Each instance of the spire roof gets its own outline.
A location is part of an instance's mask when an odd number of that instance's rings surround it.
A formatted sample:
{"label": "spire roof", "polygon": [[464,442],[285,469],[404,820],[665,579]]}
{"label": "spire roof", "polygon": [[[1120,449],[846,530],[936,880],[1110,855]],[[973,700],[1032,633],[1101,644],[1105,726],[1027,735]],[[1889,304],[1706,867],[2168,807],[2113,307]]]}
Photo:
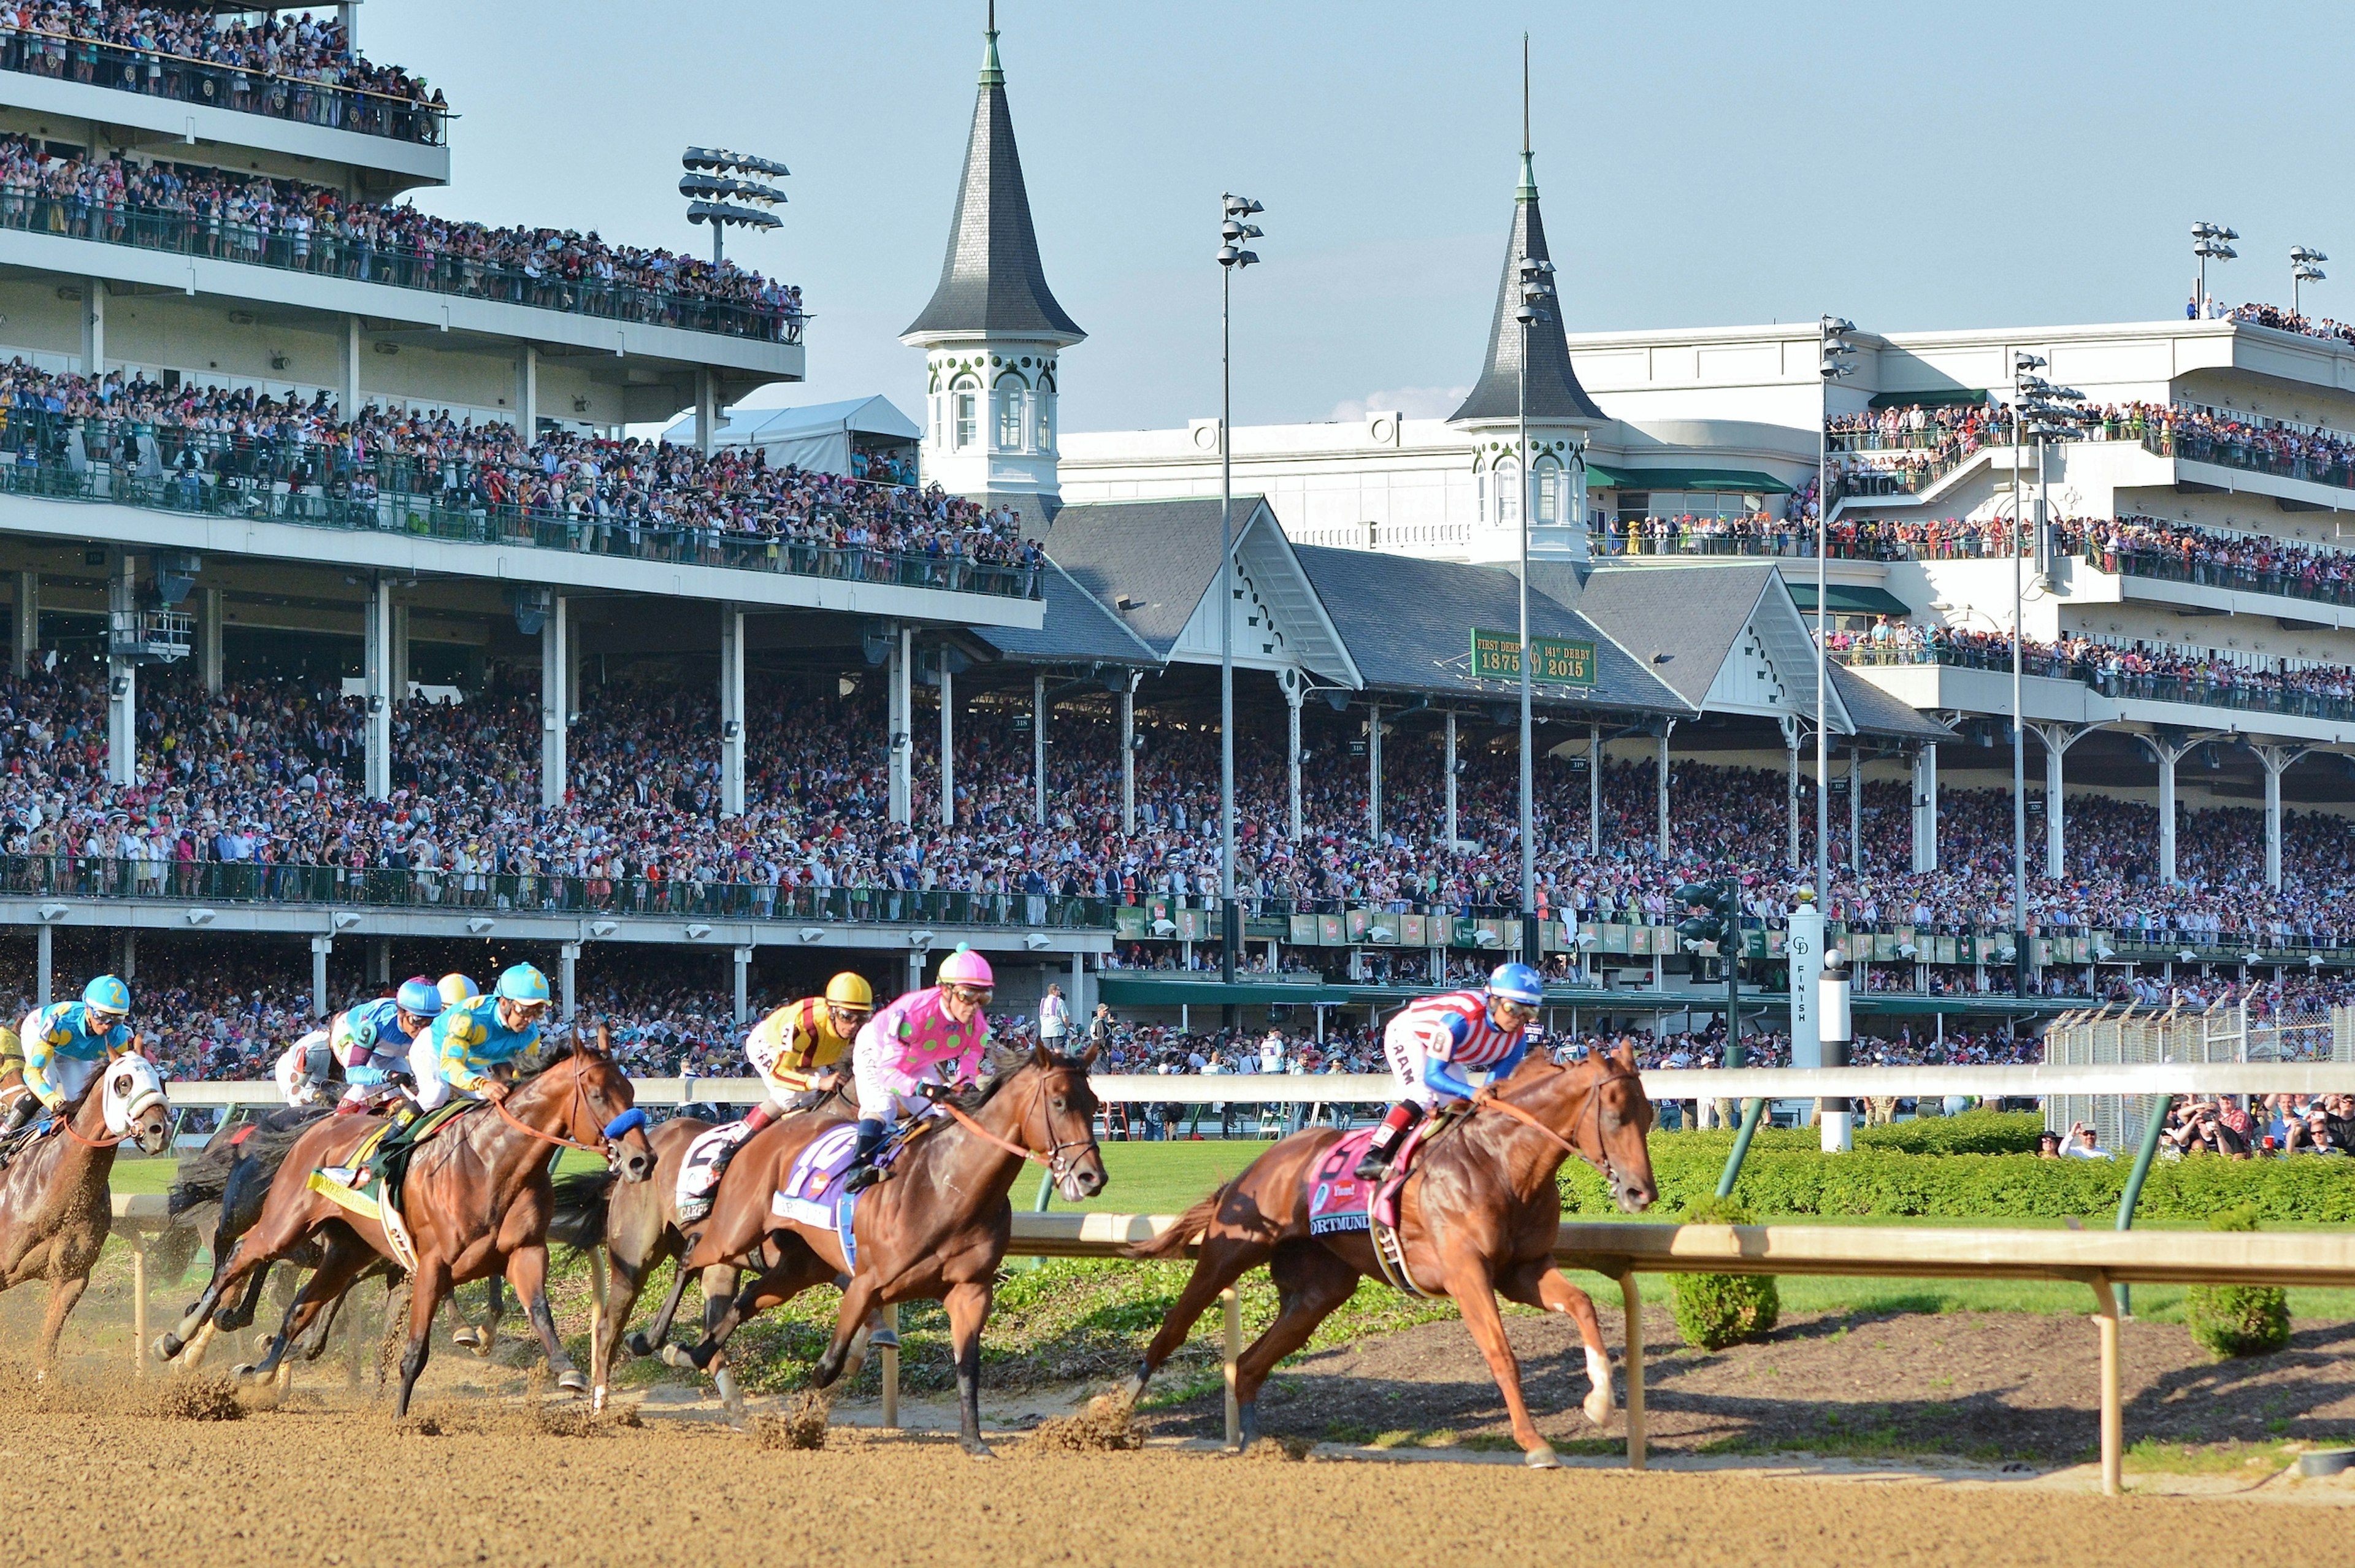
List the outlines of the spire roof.
{"label": "spire roof", "polygon": [[1043,274],[997,50],[997,33],[993,25],[986,33],[985,56],[957,204],[941,277],[931,302],[901,335],[904,339],[962,332],[1022,335],[1075,344],[1086,336],[1053,297]]}
{"label": "spire roof", "polygon": [[[1523,333],[1517,316],[1520,303],[1518,267],[1523,259],[1549,261],[1530,151],[1524,147],[1514,215],[1483,372],[1469,396],[1450,418],[1450,422],[1515,418],[1519,408],[1518,387]],[[1572,367],[1558,297],[1550,319],[1537,321],[1529,327],[1528,415],[1532,421],[1572,420],[1604,421],[1607,418],[1582,388]]]}

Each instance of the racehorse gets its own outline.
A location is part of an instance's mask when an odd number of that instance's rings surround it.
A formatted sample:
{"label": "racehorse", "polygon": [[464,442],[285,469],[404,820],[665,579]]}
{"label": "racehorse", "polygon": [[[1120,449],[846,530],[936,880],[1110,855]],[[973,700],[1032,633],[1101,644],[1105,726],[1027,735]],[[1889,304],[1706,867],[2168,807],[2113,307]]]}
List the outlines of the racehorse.
{"label": "racehorse", "polygon": [[[1529,1417],[1495,1296],[1571,1316],[1581,1335],[1593,1387],[1583,1411],[1599,1426],[1614,1404],[1609,1364],[1592,1300],[1561,1274],[1553,1259],[1561,1204],[1555,1172],[1573,1152],[1604,1173],[1622,1211],[1640,1212],[1657,1197],[1645,1138],[1654,1119],[1629,1050],[1567,1066],[1534,1058],[1474,1098],[1472,1114],[1428,1143],[1398,1192],[1396,1232],[1408,1285],[1424,1296],[1453,1297],[1503,1394],[1527,1465],[1550,1468],[1560,1462]],[[1199,1239],[1194,1273],[1146,1350],[1128,1395],[1132,1403],[1220,1292],[1251,1268],[1268,1262],[1280,1297],[1279,1317],[1237,1360],[1234,1385],[1244,1447],[1257,1436],[1257,1394],[1274,1365],[1306,1341],[1319,1323],[1354,1294],[1362,1277],[1387,1273],[1371,1229],[1310,1233],[1311,1174],[1342,1134],[1319,1128],[1283,1138],[1231,1181],[1190,1208],[1167,1232],[1127,1250],[1139,1258],[1172,1258]]]}
{"label": "racehorse", "polygon": [[87,1287],[90,1275],[111,1229],[112,1209],[109,1180],[119,1144],[132,1140],[147,1154],[162,1153],[169,1137],[168,1105],[161,1078],[134,1048],[104,1063],[78,1104],[61,1113],[61,1125],[13,1158],[0,1178],[0,1291],[44,1276],[51,1285],[37,1356],[43,1366],[53,1360],[62,1325]]}
{"label": "racehorse", "polygon": [[[588,1384],[561,1347],[546,1298],[546,1237],[552,1204],[549,1153],[556,1145],[603,1152],[625,1181],[645,1180],[655,1162],[627,1078],[603,1051],[578,1043],[556,1050],[538,1072],[514,1087],[504,1102],[468,1111],[418,1147],[410,1162],[400,1205],[416,1258],[396,1415],[404,1415],[426,1360],[433,1316],[453,1285],[502,1273],[513,1286],[564,1390],[585,1392]],[[270,1376],[295,1337],[304,1334],[373,1261],[399,1257],[380,1221],[355,1215],[308,1186],[313,1170],[347,1161],[379,1119],[354,1115],[326,1118],[307,1130],[280,1167],[260,1219],[237,1243],[202,1296],[176,1329],[159,1338],[154,1352],[167,1361],[238,1284],[315,1235],[323,1243],[322,1262],[293,1302],[254,1376]],[[315,1356],[325,1343],[322,1333],[304,1340],[304,1355]]]}
{"label": "racehorse", "polygon": [[814,1371],[815,1387],[831,1387],[843,1373],[858,1332],[877,1307],[918,1299],[941,1299],[948,1311],[960,1403],[961,1444],[969,1455],[989,1456],[978,1423],[980,1339],[1011,1228],[1010,1189],[1026,1158],[1045,1164],[1067,1200],[1079,1201],[1100,1191],[1107,1180],[1092,1128],[1097,1103],[1086,1079],[1094,1049],[1079,1057],[1058,1056],[1040,1045],[1029,1052],[999,1057],[996,1076],[968,1102],[947,1101],[944,1122],[904,1144],[886,1179],[859,1195],[854,1212],[855,1265],[836,1231],[772,1215],[771,1200],[803,1147],[838,1121],[801,1115],[776,1124],[739,1152],[736,1164],[760,1160],[761,1180],[730,1179],[679,1264],[682,1273],[737,1263],[761,1271],[708,1325],[695,1347],[663,1346],[666,1362],[707,1370],[741,1320],[817,1285],[847,1275],[832,1340]]}

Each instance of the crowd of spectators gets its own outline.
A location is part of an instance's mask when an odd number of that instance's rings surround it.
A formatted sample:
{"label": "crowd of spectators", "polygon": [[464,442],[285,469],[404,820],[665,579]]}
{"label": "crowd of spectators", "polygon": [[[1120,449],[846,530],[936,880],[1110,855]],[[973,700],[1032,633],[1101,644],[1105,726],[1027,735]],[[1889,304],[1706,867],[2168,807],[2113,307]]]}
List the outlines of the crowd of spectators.
{"label": "crowd of spectators", "polygon": [[2298,597],[2341,602],[2355,594],[2355,553],[2258,534],[2243,534],[2138,515],[2126,515],[2114,519],[2063,520],[2055,524],[2055,551],[2085,557],[2095,568],[2111,572],[2168,576],[2200,583],[2245,588]]}
{"label": "crowd of spectators", "polygon": [[428,144],[441,142],[447,104],[439,91],[399,68],[375,66],[354,50],[343,22],[332,12],[220,14],[207,6],[127,4],[118,0],[8,0],[0,5],[0,69]]}
{"label": "crowd of spectators", "polygon": [[438,217],[410,205],[363,201],[327,186],[118,154],[95,158],[24,135],[0,135],[0,226],[559,310],[795,342],[803,317],[800,291],[730,262],[605,241],[598,233],[525,226],[498,227]]}

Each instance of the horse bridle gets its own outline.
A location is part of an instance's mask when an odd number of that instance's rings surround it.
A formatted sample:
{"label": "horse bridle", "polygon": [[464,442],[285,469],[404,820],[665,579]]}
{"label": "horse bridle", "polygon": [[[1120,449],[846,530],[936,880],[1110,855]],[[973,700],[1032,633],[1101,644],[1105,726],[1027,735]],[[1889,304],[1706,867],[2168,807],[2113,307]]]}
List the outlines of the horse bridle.
{"label": "horse bridle", "polygon": [[[503,1120],[515,1128],[535,1138],[558,1146],[599,1155],[612,1161],[615,1141],[614,1127],[619,1126],[634,1114],[640,1118],[633,1126],[644,1125],[643,1113],[625,1112],[608,1124],[593,1145],[535,1127],[522,1121],[510,1111],[502,1097],[487,1100]],[[575,1058],[576,1067],[571,1093],[572,1102],[587,1117],[589,1109],[581,1073]],[[627,1127],[621,1136],[626,1136]]]}
{"label": "horse bridle", "polygon": [[[1572,1155],[1583,1158],[1588,1157],[1574,1140],[1590,1115],[1593,1120],[1600,1168],[1615,1191],[1618,1179],[1600,1127],[1600,1098],[1604,1083],[1620,1074],[1610,1070],[1611,1059],[1604,1057],[1604,1071],[1588,1089],[1588,1107],[1572,1125],[1572,1136],[1567,1139],[1525,1108],[1502,1097],[1493,1084],[1482,1088],[1474,1097],[1475,1107],[1498,1110],[1535,1129]],[[1569,1063],[1557,1066],[1558,1074],[1573,1071]]]}
{"label": "horse bridle", "polygon": [[[953,1103],[943,1100],[940,1104],[954,1120],[976,1136],[1008,1153],[1045,1166],[1050,1178],[1060,1183],[1073,1163],[1066,1157],[1066,1150],[1094,1147],[1092,1133],[1081,1139],[1059,1139],[1052,1142],[1045,1155],[991,1131]],[[1043,1079],[1034,1088],[1034,1104],[1043,1111],[1044,1087]],[[1044,1118],[1050,1137],[1054,1132],[1050,1116]]]}

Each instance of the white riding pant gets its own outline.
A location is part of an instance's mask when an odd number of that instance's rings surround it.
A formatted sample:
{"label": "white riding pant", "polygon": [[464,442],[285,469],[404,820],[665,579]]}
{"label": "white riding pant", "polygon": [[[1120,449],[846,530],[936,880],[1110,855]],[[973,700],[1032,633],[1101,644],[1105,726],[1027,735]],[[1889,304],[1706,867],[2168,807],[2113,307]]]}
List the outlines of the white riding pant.
{"label": "white riding pant", "polygon": [[1402,1014],[1385,1029],[1383,1042],[1384,1055],[1398,1084],[1397,1098],[1415,1104],[1427,1114],[1447,1096],[1423,1081],[1427,1047],[1412,1029],[1400,1027],[1406,1021]]}
{"label": "white riding pant", "polygon": [[[889,1047],[879,1042],[870,1046],[864,1032],[852,1050],[852,1071],[861,1120],[893,1122],[904,1115],[922,1115],[930,1103],[903,1086],[922,1080],[908,1073],[885,1059]],[[937,1078],[937,1070],[925,1075]]]}
{"label": "white riding pant", "polygon": [[78,1100],[104,1063],[99,1059],[85,1059],[60,1055],[50,1058],[46,1075],[50,1084],[62,1095],[64,1102],[69,1104]]}

